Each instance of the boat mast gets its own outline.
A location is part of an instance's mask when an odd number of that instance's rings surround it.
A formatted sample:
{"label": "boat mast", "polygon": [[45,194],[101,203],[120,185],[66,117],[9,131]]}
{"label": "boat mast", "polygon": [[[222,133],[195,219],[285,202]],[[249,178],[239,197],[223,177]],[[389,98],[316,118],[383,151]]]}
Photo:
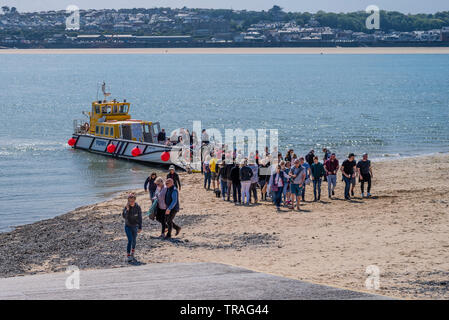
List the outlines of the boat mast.
{"label": "boat mast", "polygon": [[110,96],[111,94],[110,92],[106,92],[106,84],[104,80],[102,86],[102,91],[104,96],[104,100],[106,100],[106,97]]}

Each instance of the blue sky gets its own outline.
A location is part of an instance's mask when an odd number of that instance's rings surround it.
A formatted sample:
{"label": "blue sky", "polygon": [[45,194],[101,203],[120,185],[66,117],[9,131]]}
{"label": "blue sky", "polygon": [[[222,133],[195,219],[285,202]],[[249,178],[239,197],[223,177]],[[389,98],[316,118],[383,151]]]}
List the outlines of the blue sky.
{"label": "blue sky", "polygon": [[381,9],[399,11],[405,13],[433,13],[439,11],[449,11],[449,0],[278,0],[274,1],[270,0],[0,0],[0,5],[15,6],[20,11],[62,10],[72,3],[82,9],[95,8],[125,8],[142,7],[146,8],[166,6],[179,8],[184,6],[196,8],[226,8],[254,10],[265,10],[270,8],[275,4],[279,5],[287,11],[315,12],[319,10],[338,12],[343,12],[363,10],[369,5],[376,5]]}

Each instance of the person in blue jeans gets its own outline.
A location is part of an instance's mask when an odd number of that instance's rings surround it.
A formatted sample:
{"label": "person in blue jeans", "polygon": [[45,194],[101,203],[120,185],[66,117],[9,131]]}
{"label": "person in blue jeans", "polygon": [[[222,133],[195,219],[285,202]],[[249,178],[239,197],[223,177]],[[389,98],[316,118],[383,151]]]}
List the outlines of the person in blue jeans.
{"label": "person in blue jeans", "polygon": [[[283,189],[282,196],[284,204],[287,204],[289,197],[288,192],[289,194],[289,179],[287,179],[286,183],[284,184]],[[280,166],[281,164],[281,169],[286,175],[288,178],[288,175],[290,168],[290,162],[281,161]]]}
{"label": "person in blue jeans", "polygon": [[294,209],[295,198],[296,200],[297,211],[300,211],[300,196],[302,193],[302,186],[304,183],[306,175],[305,170],[300,164],[300,159],[295,159],[291,168],[289,172],[290,182],[291,200],[290,209]]}
{"label": "person in blue jeans", "polygon": [[350,193],[351,185],[355,179],[356,166],[355,155],[352,153],[350,153],[345,161],[343,161],[341,168],[343,179],[345,183],[345,188],[344,195],[346,200],[350,200]]}
{"label": "person in blue jeans", "polygon": [[321,186],[322,178],[325,174],[325,170],[323,164],[318,161],[318,157],[316,155],[313,160],[314,160],[314,162],[311,167],[312,176],[311,174],[311,176],[313,183],[314,200],[315,202],[320,200],[321,192]]}
{"label": "person in blue jeans", "polygon": [[334,191],[337,183],[337,173],[339,169],[340,168],[338,159],[336,158],[336,154],[332,153],[330,157],[327,161],[324,162],[324,167],[326,172],[326,176],[328,184],[328,195],[329,199],[332,199],[332,195],[333,197],[335,193]]}
{"label": "person in blue jeans", "polygon": [[204,183],[204,187],[206,190],[206,184],[207,186],[207,190],[210,190],[211,178],[211,168],[210,170],[209,160],[206,160],[203,164]]}
{"label": "person in blue jeans", "polygon": [[220,182],[222,199],[225,201],[226,199],[225,197],[227,193],[228,181],[226,175],[226,170],[225,161],[224,161],[219,165],[220,167],[220,169],[219,169],[217,178]]}
{"label": "person in blue jeans", "polygon": [[305,198],[306,184],[309,184],[310,182],[311,167],[308,162],[305,162],[303,157],[301,157],[299,158],[300,162],[300,165],[305,169],[305,173],[306,175],[305,180],[302,186],[302,191],[301,193],[302,201],[305,201]]}
{"label": "person in blue jeans", "polygon": [[142,231],[142,212],[140,206],[136,202],[136,197],[134,193],[130,193],[128,196],[128,202],[123,210],[122,215],[125,221],[125,232],[128,240],[127,247],[127,262],[131,263],[136,261],[134,257],[137,237],[137,234]]}
{"label": "person in blue jeans", "polygon": [[166,185],[167,191],[165,195],[165,203],[167,207],[165,213],[165,224],[167,227],[167,233],[164,239],[171,239],[172,229],[175,229],[176,233],[175,235],[178,235],[182,228],[173,221],[180,208],[179,201],[179,190],[175,187],[173,179],[166,179]]}
{"label": "person in blue jeans", "polygon": [[280,205],[282,200],[283,188],[289,178],[287,174],[282,170],[280,165],[278,165],[275,173],[271,175],[269,182],[270,189],[273,193],[274,197],[274,203],[278,211],[280,210]]}
{"label": "person in blue jeans", "polygon": [[155,181],[157,178],[157,174],[154,172],[152,172],[150,176],[145,180],[144,186],[144,190],[147,191],[148,188],[148,190],[150,195],[150,199],[153,200],[157,186],[155,183]]}
{"label": "person in blue jeans", "polygon": [[237,203],[241,204],[241,190],[240,173],[240,169],[239,167],[236,163],[233,168],[231,170],[231,179],[232,183],[233,199],[234,203],[237,204]]}

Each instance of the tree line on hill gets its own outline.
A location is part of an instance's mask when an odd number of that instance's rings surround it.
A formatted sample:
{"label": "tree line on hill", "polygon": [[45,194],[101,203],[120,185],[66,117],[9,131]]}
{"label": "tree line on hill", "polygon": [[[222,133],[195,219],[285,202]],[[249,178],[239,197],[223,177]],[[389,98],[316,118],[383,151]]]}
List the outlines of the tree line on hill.
{"label": "tree line on hill", "polygon": [[[357,32],[371,32],[366,27],[365,22],[369,14],[364,11],[360,11],[347,13],[338,13],[319,11],[315,13],[303,12],[286,12],[280,7],[276,5],[268,10],[256,11],[221,9],[192,9],[184,8],[180,9],[162,8],[156,8],[146,9],[142,8],[124,9],[115,10],[116,12],[123,13],[154,13],[155,10],[164,11],[174,15],[178,11],[187,10],[208,16],[211,18],[220,18],[226,20],[230,23],[231,31],[244,31],[253,24],[267,22],[289,22],[293,21],[297,24],[301,26],[308,24],[313,20],[319,23],[320,26],[350,30]],[[395,11],[388,11],[380,10],[380,30],[387,32],[392,30],[404,32],[415,31],[424,31],[434,29],[441,29],[442,27],[449,26],[449,11],[439,12],[432,14],[406,14]],[[15,7],[2,6],[2,10],[5,15],[15,15],[19,14]]]}

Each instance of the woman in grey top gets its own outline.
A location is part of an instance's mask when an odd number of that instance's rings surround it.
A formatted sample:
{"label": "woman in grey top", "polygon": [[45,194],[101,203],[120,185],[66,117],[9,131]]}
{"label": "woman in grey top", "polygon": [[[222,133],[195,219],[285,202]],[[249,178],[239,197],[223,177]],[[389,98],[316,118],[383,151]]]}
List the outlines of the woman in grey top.
{"label": "woman in grey top", "polygon": [[161,223],[161,237],[165,237],[165,212],[167,207],[165,201],[165,197],[167,189],[165,186],[164,180],[160,177],[159,177],[154,181],[157,186],[154,199],[157,199],[158,203],[157,205],[156,216],[156,220]]}

